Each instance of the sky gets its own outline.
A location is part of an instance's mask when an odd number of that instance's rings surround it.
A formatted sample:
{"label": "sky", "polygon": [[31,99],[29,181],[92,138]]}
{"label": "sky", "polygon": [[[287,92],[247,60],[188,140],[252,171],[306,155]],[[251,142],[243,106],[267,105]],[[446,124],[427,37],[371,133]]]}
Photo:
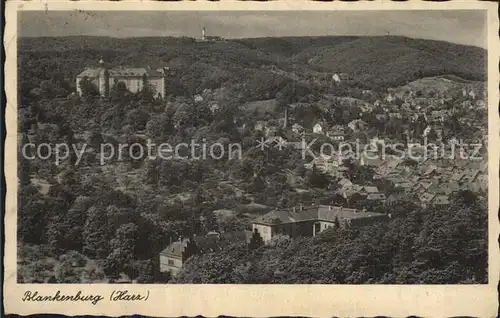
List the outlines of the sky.
{"label": "sky", "polygon": [[84,35],[122,37],[163,36],[177,36],[200,37],[202,26],[206,28],[207,34],[231,38],[295,36],[348,35],[397,35],[410,37],[445,41],[486,48],[487,44],[486,15],[485,11],[461,11],[455,10],[439,11],[422,10],[420,11],[259,11],[247,12],[241,11],[162,11],[25,11],[20,13],[19,32],[20,36],[36,37],[45,36],[63,36]]}

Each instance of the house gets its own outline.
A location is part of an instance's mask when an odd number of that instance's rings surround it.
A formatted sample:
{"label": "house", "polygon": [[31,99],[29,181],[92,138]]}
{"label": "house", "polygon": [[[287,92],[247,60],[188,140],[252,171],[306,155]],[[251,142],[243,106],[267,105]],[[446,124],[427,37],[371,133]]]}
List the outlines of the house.
{"label": "house", "polygon": [[317,134],[321,134],[323,133],[323,129],[321,125],[318,123],[316,123],[313,127],[313,133]]}
{"label": "house", "polygon": [[362,195],[376,194],[380,192],[376,186],[364,186],[357,192],[360,193]]}
{"label": "house", "polygon": [[154,70],[150,68],[126,67],[119,66],[111,68],[106,65],[101,59],[99,67],[86,67],[76,78],[76,88],[78,95],[82,96],[81,82],[85,79],[89,80],[98,90],[101,96],[105,96],[109,94],[113,86],[114,85],[119,82],[124,83],[128,90],[133,93],[139,92],[144,88],[145,80],[153,92],[153,96],[160,96],[164,98],[166,93],[165,86],[166,68]]}
{"label": "house", "polygon": [[469,170],[464,172],[464,173],[461,179],[460,178],[460,182],[464,182],[466,183],[475,181],[476,178],[479,174],[479,170],[475,169],[471,169]]}
{"label": "house", "polygon": [[450,183],[443,183],[439,184],[439,185],[435,192],[438,193],[446,195],[450,195],[459,191],[460,190],[460,186],[456,183],[452,183],[448,182]]}
{"label": "house", "polygon": [[360,165],[365,166],[370,166],[376,168],[381,166],[384,162],[383,160],[379,158],[379,157],[376,153],[372,153],[364,152],[363,153],[360,157]]}
{"label": "house", "polygon": [[431,201],[432,204],[437,205],[446,205],[450,204],[449,197],[450,196],[444,195],[436,195]]}
{"label": "house", "polygon": [[213,115],[214,114],[219,111],[220,107],[219,107],[218,103],[214,102],[212,102],[209,107],[209,108]]}
{"label": "house", "polygon": [[266,123],[261,121],[259,121],[255,123],[254,128],[255,131],[264,131],[264,130],[266,127]]}
{"label": "house", "polygon": [[194,96],[194,101],[197,103],[199,103],[203,101],[204,100],[202,96],[199,94],[198,94]]}
{"label": "house", "polygon": [[335,125],[327,132],[327,136],[332,139],[338,141],[342,141],[346,138],[345,137],[344,127],[340,125]]}
{"label": "house", "polygon": [[342,178],[338,183],[341,188],[347,188],[352,186],[353,184],[350,180],[346,178]]}
{"label": "house", "polygon": [[264,134],[266,137],[275,136],[278,131],[278,128],[275,126],[268,126],[264,128]]}
{"label": "house", "polygon": [[388,219],[388,215],[334,206],[319,205],[307,207],[301,206],[290,209],[274,210],[264,215],[259,217],[252,222],[252,229],[258,231],[266,244],[276,235],[287,235],[291,237],[306,236],[315,236],[326,229],[340,227],[357,227]]}
{"label": "house", "polygon": [[377,201],[384,202],[386,201],[386,197],[384,193],[371,193],[367,195],[366,199],[370,201]]}
{"label": "house", "polygon": [[431,117],[433,121],[444,122],[445,113],[446,112],[442,111],[435,110],[431,112]]}
{"label": "house", "polygon": [[391,205],[401,203],[403,202],[407,202],[411,201],[411,200],[407,194],[403,192],[398,192],[400,193],[393,193],[388,196],[386,200],[386,204]]}
{"label": "house", "polygon": [[240,242],[250,242],[253,233],[249,231],[236,231],[226,233],[210,232],[206,235],[202,236],[194,236],[191,238],[185,238],[171,243],[163,250],[159,254],[161,272],[170,272],[172,276],[176,276],[181,269],[185,261],[194,255],[208,253],[222,250],[225,247],[233,243]]}
{"label": "house", "polygon": [[347,126],[352,130],[355,132],[360,130],[364,130],[367,125],[367,123],[360,119],[356,119],[350,122],[349,122]]}
{"label": "house", "polygon": [[463,172],[458,171],[454,173],[453,173],[451,177],[450,178],[451,181],[454,182],[458,183],[463,178],[464,174]]}
{"label": "house", "polygon": [[470,89],[469,94],[470,97],[474,100],[476,97],[475,93],[473,89]]}
{"label": "house", "polygon": [[430,193],[424,193],[420,195],[419,199],[421,203],[422,206],[425,207],[429,204],[430,204],[433,199],[434,199],[435,195]]}
{"label": "house", "polygon": [[336,74],[333,74],[332,78],[333,82],[337,85],[340,84],[341,80],[339,75],[335,73]]}
{"label": "house", "polygon": [[414,184],[410,182],[398,182],[400,183],[396,183],[395,186],[396,188],[400,188],[402,189],[406,192],[410,192],[411,190],[414,186]]}
{"label": "house", "polygon": [[430,178],[440,174],[436,166],[431,164],[432,165],[428,165],[421,167],[423,168],[421,174],[426,177],[429,178]]}
{"label": "house", "polygon": [[419,182],[420,186],[426,190],[430,188],[433,184],[434,183],[428,180],[423,180]]}
{"label": "house", "polygon": [[487,189],[489,181],[488,179],[488,175],[484,174],[481,174],[476,177],[476,182],[477,182],[481,185],[486,187]]}
{"label": "house", "polygon": [[376,172],[383,175],[386,175],[392,172],[397,168],[401,161],[396,159],[387,159],[383,164],[378,167]]}
{"label": "house", "polygon": [[487,189],[487,186],[486,188],[481,185],[480,183],[476,182],[470,182],[472,183],[468,183],[461,186],[461,190],[468,190],[472,192],[477,193],[488,190]]}
{"label": "house", "polygon": [[484,100],[477,100],[476,103],[476,109],[482,110],[486,108],[486,104]]}
{"label": "house", "polygon": [[297,134],[302,134],[304,131],[304,127],[298,124],[299,123],[294,123],[291,128],[292,128],[292,132],[296,133]]}

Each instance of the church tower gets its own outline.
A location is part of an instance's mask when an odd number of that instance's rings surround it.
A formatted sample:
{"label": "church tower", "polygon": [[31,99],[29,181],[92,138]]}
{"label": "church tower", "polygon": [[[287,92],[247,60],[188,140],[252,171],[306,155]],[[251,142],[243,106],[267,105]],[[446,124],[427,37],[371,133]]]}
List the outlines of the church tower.
{"label": "church tower", "polygon": [[201,40],[204,41],[206,40],[206,31],[205,27],[202,27],[202,33]]}

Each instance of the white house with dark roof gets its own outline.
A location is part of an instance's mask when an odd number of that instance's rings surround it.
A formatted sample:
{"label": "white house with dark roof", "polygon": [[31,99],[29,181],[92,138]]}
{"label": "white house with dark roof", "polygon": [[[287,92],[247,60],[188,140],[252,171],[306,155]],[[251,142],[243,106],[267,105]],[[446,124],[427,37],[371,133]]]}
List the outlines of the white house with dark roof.
{"label": "white house with dark roof", "polygon": [[293,209],[273,210],[266,214],[259,217],[252,222],[252,227],[253,231],[257,230],[266,243],[270,241],[274,235],[287,235],[291,237],[304,236],[315,236],[321,232],[329,228],[344,227],[355,227],[367,225],[377,221],[387,220],[389,215],[335,206],[318,205],[306,207],[302,206],[291,208]]}
{"label": "white house with dark roof", "polygon": [[321,134],[323,133],[323,129],[320,123],[316,123],[313,127],[313,133],[317,134]]}

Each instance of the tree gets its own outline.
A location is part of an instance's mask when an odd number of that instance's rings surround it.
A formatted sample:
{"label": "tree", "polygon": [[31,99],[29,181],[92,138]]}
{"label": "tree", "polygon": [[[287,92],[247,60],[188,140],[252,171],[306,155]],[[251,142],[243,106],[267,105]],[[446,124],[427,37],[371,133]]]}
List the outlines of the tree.
{"label": "tree", "polygon": [[110,91],[110,97],[112,101],[119,101],[124,102],[126,97],[130,94],[130,92],[124,82],[118,81],[115,78],[115,81]]}
{"label": "tree", "polygon": [[122,271],[126,271],[128,272],[133,271],[134,261],[136,259],[137,239],[139,236],[139,229],[137,225],[133,223],[127,223],[120,226],[116,231],[115,235],[110,241],[111,252],[106,257],[108,264],[112,264],[116,274]]}
{"label": "tree", "polygon": [[307,172],[306,173],[306,179],[309,185],[316,188],[324,188],[329,184],[329,180],[327,176],[325,174],[318,170],[315,164],[313,164],[313,166],[311,170]]}
{"label": "tree", "polygon": [[87,98],[91,98],[99,96],[99,90],[97,86],[87,77],[83,77],[79,82],[79,86],[82,96]]}
{"label": "tree", "polygon": [[84,254],[92,258],[103,259],[110,253],[110,245],[109,241],[110,235],[107,230],[107,217],[102,208],[98,206],[92,206],[87,212],[87,218],[83,230],[83,250]]}
{"label": "tree", "polygon": [[254,231],[251,239],[249,245],[249,249],[252,250],[258,249],[260,247],[264,244],[263,240],[260,234],[257,229],[254,229]]}
{"label": "tree", "polygon": [[148,112],[142,109],[132,109],[126,113],[126,123],[132,126],[134,130],[135,131],[142,130],[146,128],[146,125],[150,119],[150,116]]}
{"label": "tree", "polygon": [[104,142],[104,139],[102,135],[99,130],[93,130],[95,131],[91,131],[87,139],[87,142],[91,147],[97,151],[99,151],[101,146]]}
{"label": "tree", "polygon": [[146,132],[147,136],[155,140],[164,140],[168,135],[172,133],[173,129],[172,120],[163,112],[160,116],[152,116],[150,120],[146,123]]}
{"label": "tree", "polygon": [[339,229],[340,227],[340,222],[337,216],[335,216],[335,218],[334,222],[335,228]]}

